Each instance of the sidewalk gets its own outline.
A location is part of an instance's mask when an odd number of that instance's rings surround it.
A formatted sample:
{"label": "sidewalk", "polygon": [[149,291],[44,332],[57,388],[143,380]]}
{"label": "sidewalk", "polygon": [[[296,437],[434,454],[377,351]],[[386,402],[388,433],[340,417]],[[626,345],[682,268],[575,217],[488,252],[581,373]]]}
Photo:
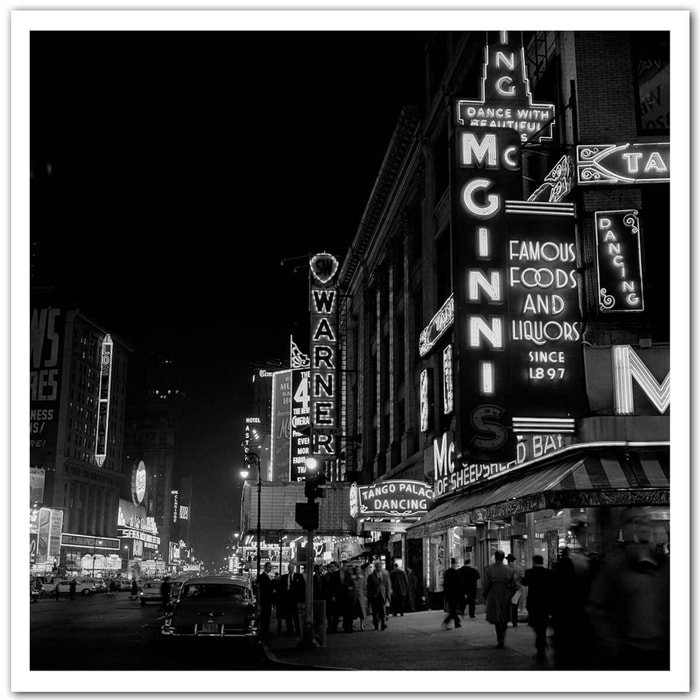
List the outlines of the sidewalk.
{"label": "sidewalk", "polygon": [[270,627],[274,630],[262,644],[270,660],[281,663],[328,670],[414,670],[419,671],[442,670],[531,670],[540,671],[552,668],[551,649],[545,662],[535,660],[534,631],[521,621],[516,628],[508,627],[505,650],[496,649],[495,627],[485,621],[484,605],[477,606],[476,619],[463,618],[461,628],[445,630],[441,625],[446,613],[439,610],[408,613],[403,617],[390,617],[386,631],[375,631],[370,619],[363,632],[358,630],[359,623],[355,620],[355,631],[351,633],[340,632],[327,635],[325,648],[300,649],[298,638],[277,633],[274,617]]}

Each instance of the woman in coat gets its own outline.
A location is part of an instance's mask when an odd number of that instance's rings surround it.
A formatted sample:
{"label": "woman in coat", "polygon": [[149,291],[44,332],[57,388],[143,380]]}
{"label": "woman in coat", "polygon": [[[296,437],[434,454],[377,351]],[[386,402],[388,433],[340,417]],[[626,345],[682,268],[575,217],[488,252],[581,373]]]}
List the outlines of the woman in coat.
{"label": "woman in coat", "polygon": [[504,649],[505,634],[511,611],[511,598],[517,587],[513,570],[504,563],[505,553],[498,549],[494,554],[495,563],[487,567],[484,572],[483,583],[483,593],[486,604],[486,620],[495,626],[497,637],[497,648]]}

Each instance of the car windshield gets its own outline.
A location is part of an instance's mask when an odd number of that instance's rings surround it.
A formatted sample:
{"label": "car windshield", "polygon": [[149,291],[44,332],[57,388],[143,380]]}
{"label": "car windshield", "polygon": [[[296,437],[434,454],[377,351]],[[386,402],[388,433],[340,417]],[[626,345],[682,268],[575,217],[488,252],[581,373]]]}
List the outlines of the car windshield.
{"label": "car windshield", "polygon": [[233,584],[205,583],[192,584],[184,585],[180,595],[181,598],[210,598],[243,600],[247,600],[251,597],[247,588]]}

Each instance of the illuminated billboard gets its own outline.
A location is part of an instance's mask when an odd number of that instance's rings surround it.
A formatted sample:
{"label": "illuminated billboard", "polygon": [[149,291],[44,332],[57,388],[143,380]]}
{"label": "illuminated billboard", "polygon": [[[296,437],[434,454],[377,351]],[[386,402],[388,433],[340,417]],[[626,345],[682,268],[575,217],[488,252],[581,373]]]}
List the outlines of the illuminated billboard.
{"label": "illuminated billboard", "polygon": [[290,481],[297,481],[305,478],[306,468],[306,460],[311,454],[310,413],[310,394],[309,390],[310,376],[310,370],[294,369],[292,373],[292,385],[290,431],[290,472],[289,477]]}
{"label": "illuminated billboard", "polygon": [[102,342],[100,369],[100,378],[98,390],[97,421],[95,453],[95,459],[100,468],[104,464],[107,454],[108,433],[112,369],[113,351],[113,344],[110,335],[106,334]]}
{"label": "illuminated billboard", "polygon": [[30,332],[31,361],[30,370],[30,459],[33,466],[47,468],[53,465],[55,458],[59,415],[60,371],[64,330],[64,322],[61,309],[52,308],[32,309]]}
{"label": "illuminated billboard", "polygon": [[285,370],[272,373],[272,414],[271,459],[272,481],[289,480],[290,472],[291,418],[292,370]]}

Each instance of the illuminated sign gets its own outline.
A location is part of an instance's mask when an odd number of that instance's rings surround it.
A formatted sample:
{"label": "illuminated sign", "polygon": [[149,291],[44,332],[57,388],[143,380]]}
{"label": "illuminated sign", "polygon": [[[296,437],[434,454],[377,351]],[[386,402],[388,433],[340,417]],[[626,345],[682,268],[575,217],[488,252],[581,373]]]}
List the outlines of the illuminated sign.
{"label": "illuminated sign", "polygon": [[438,341],[452,325],[454,321],[454,295],[452,294],[433,317],[424,330],[420,332],[419,341],[419,353],[422,358],[428,354]]}
{"label": "illuminated sign", "polygon": [[131,491],[133,503],[136,505],[143,503],[145,495],[147,480],[147,474],[144,462],[140,461],[132,470],[131,483]]}
{"label": "illuminated sign", "polygon": [[271,470],[270,481],[286,480],[290,478],[291,421],[292,370],[285,370],[274,373],[272,381],[271,436]]}
{"label": "illuminated sign", "polygon": [[579,185],[595,185],[659,183],[670,182],[670,143],[647,143],[621,145],[608,144],[602,145],[589,145],[577,146],[577,176]]}
{"label": "illuminated sign", "polygon": [[354,483],[350,486],[349,499],[349,508],[350,516],[354,518],[358,517],[359,513],[359,488],[358,484]]}
{"label": "illuminated sign", "polygon": [[179,508],[179,519],[182,520],[188,520],[189,518],[189,507],[187,506],[180,505]]}
{"label": "illuminated sign", "polygon": [[416,519],[426,513],[433,498],[433,490],[430,486],[423,482],[408,480],[389,480],[366,486],[359,486],[359,512],[361,517],[392,517],[404,519]]}
{"label": "illuminated sign", "polygon": [[534,191],[527,201],[547,201],[555,203],[560,202],[573,190],[573,160],[570,156],[566,155],[561,158],[544,179],[544,183]]}
{"label": "illuminated sign", "polygon": [[61,356],[64,325],[61,309],[32,309],[30,331],[31,366],[30,375],[30,437],[31,461],[33,465],[47,467],[52,466],[55,460],[55,447],[58,431]]}
{"label": "illuminated sign", "polygon": [[120,538],[131,539],[144,543],[147,548],[152,549],[156,548],[160,543],[160,537],[139,530],[135,530],[126,528],[118,528],[118,534]]}
{"label": "illuminated sign", "polygon": [[100,375],[98,394],[98,403],[95,457],[98,466],[103,467],[107,454],[107,442],[109,422],[110,393],[111,387],[113,343],[108,333],[102,343]]}
{"label": "illuminated sign", "polygon": [[537,104],[533,102],[526,70],[526,63],[518,32],[488,32],[488,43],[485,49],[485,60],[482,70],[481,98],[477,100],[459,99],[456,103],[456,120],[459,125],[470,127],[481,127],[489,129],[512,129],[519,133],[521,141],[536,140],[551,140],[555,113],[553,104]]}
{"label": "illuminated sign", "polygon": [[554,434],[535,434],[526,436],[517,443],[517,463],[520,464],[524,462],[539,458],[551,453],[559,450],[573,443],[573,437],[570,435]]}
{"label": "illuminated sign", "polygon": [[472,458],[487,461],[511,460],[515,455],[515,440],[510,429],[510,366],[506,348],[508,328],[505,296],[508,264],[506,240],[509,232],[505,204],[522,195],[518,154],[520,135],[512,130],[472,130],[456,129],[452,175],[453,275],[455,282],[455,339],[460,360],[459,391],[460,440],[463,448]]}
{"label": "illuminated sign", "polygon": [[433,441],[433,485],[435,497],[440,497],[446,494],[466,488],[510,470],[517,465],[516,459],[507,461],[489,462],[464,462],[457,458],[453,432],[449,431]]}
{"label": "illuminated sign", "polygon": [[94,549],[112,550],[119,551],[120,547],[120,541],[116,538],[98,538],[93,536],[68,533],[63,533],[61,540],[61,547],[74,547]]}
{"label": "illuminated sign", "polygon": [[583,387],[582,325],[579,307],[579,281],[575,239],[574,204],[506,202],[508,227],[507,250],[508,264],[506,290],[509,327],[508,350],[512,393],[511,408],[520,415],[545,417],[578,415],[586,408]]}
{"label": "illuminated sign", "polygon": [[429,367],[421,371],[420,375],[419,390],[420,412],[420,426],[421,432],[426,432],[431,428],[432,422],[431,400],[432,386],[432,371]]}
{"label": "illuminated sign", "polygon": [[644,310],[640,224],[637,210],[595,211],[595,218],[598,286],[599,292],[599,307],[601,312],[632,312]]}
{"label": "illuminated sign", "polygon": [[310,357],[302,352],[291,336],[290,337],[290,366],[295,369],[300,368],[308,369],[310,366]]}
{"label": "illuminated sign", "polygon": [[310,370],[294,369],[292,373],[292,391],[290,445],[290,469],[289,480],[294,481],[304,480],[306,471],[306,459],[311,456],[310,409],[310,401],[309,382]]}
{"label": "illuminated sign", "polygon": [[443,349],[442,358],[443,394],[443,413],[446,415],[452,413],[454,409],[453,371],[453,360],[452,345],[448,345]]}
{"label": "illuminated sign", "polygon": [[310,350],[310,407],[312,454],[321,458],[333,457],[336,452],[335,430],[338,426],[337,408],[338,388],[338,365],[339,361],[338,348],[338,291],[333,282],[338,269],[338,260],[329,253],[319,253],[310,259],[311,280],[310,293],[311,329]]}
{"label": "illuminated sign", "polygon": [[179,493],[176,489],[171,491],[172,501],[172,522],[177,524],[178,516]]}
{"label": "illuminated sign", "polygon": [[640,387],[646,397],[650,401],[660,414],[665,414],[670,405],[670,369],[661,383],[655,377],[636,352],[628,345],[613,346],[614,383],[615,415],[633,415],[635,411],[634,390],[634,382]]}

